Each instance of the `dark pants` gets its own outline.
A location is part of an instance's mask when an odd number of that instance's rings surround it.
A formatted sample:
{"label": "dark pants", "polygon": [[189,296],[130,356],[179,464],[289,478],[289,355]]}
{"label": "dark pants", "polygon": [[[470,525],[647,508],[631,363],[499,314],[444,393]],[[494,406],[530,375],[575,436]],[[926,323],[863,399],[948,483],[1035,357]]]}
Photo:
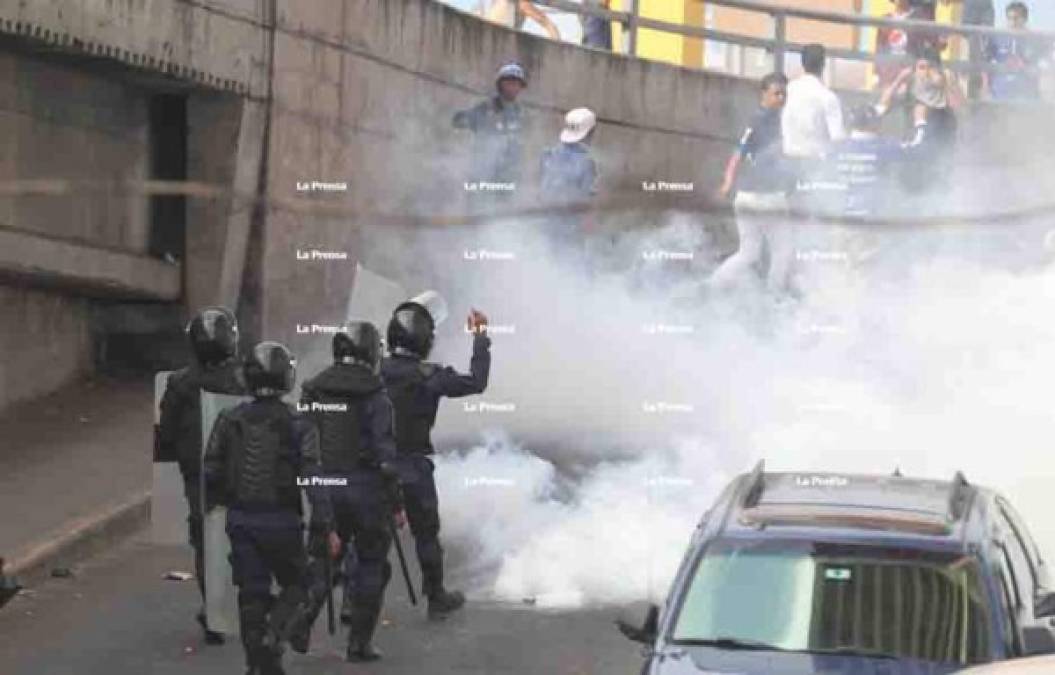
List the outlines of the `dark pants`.
{"label": "dark pants", "polygon": [[[351,624],[350,641],[370,640],[382,607],[384,593],[391,576],[391,566],[388,560],[391,537],[389,528],[390,506],[382,478],[377,472],[358,472],[342,476],[348,479],[348,486],[332,488],[330,494],[336,521],[337,532],[345,547],[353,549],[346,554],[356,562],[346,568],[345,600],[351,602]],[[326,600],[327,588],[324,560],[316,558],[312,561],[310,573],[311,621],[319,614]],[[337,564],[336,560],[331,567],[336,573]]]}
{"label": "dark pants", "polygon": [[406,515],[416,546],[416,551],[423,578],[423,595],[430,597],[443,592],[443,550],[439,541],[440,519],[438,508],[438,497],[433,475],[434,465],[427,456],[406,454],[399,458],[400,471]]}
{"label": "dark pants", "polygon": [[[288,511],[249,513],[233,509],[228,512],[226,531],[231,541],[230,561],[233,572],[233,583],[237,585],[241,635],[249,666],[267,669],[276,665],[280,641],[287,633],[298,611],[302,611],[307,599],[306,578],[307,561],[303,541],[303,532],[299,514]],[[273,580],[282,588],[277,600],[271,597],[271,588]]]}
{"label": "dark pants", "polygon": [[[987,6],[965,7],[962,19],[964,25],[988,27],[993,27],[995,23],[995,14],[994,9],[991,4]],[[986,62],[985,49],[988,43],[988,39],[980,36],[972,36],[968,38],[969,46],[969,61],[972,66],[976,67],[980,66]],[[971,72],[968,79],[968,92],[971,99],[978,98],[981,90],[982,78],[981,72]]]}
{"label": "dark pants", "polygon": [[181,467],[184,484],[184,492],[188,507],[188,541],[194,552],[194,566],[196,579],[203,603],[205,598],[204,583],[204,546],[203,542],[204,530],[202,509],[201,486],[200,474],[188,472]]}

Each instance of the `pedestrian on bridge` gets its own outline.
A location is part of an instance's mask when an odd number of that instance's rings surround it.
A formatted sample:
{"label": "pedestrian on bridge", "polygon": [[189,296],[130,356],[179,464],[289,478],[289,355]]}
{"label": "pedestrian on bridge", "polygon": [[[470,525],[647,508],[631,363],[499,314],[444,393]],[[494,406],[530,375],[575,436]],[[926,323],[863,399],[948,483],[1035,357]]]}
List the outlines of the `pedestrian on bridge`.
{"label": "pedestrian on bridge", "polygon": [[559,143],[544,150],[540,162],[540,198],[542,203],[553,207],[557,211],[547,217],[547,224],[554,243],[569,250],[581,250],[589,221],[588,215],[562,212],[569,207],[580,206],[589,202],[595,194],[598,175],[597,164],[591,153],[591,143],[596,127],[596,114],[588,108],[577,108],[566,113],[564,127],[560,133]]}
{"label": "pedestrian on bridge", "polygon": [[527,75],[522,66],[516,63],[509,63],[499,68],[495,82],[497,94],[467,110],[460,111],[453,116],[452,123],[455,128],[473,132],[474,138],[470,171],[465,187],[472,195],[495,198],[510,197],[515,193],[521,170],[522,154],[521,134],[525,123],[525,115],[517,99],[527,85]]}
{"label": "pedestrian on bridge", "polygon": [[781,72],[767,74],[761,81],[760,105],[741,136],[740,143],[728,161],[720,191],[721,198],[727,198],[735,193],[734,206],[739,242],[738,250],[723,262],[711,276],[710,283],[713,287],[722,288],[742,279],[747,271],[760,262],[764,249],[768,244],[770,260],[768,278],[770,286],[776,291],[782,286],[791,263],[792,245],[786,220],[788,177],[783,168],[781,138],[781,113],[786,101],[788,80]]}
{"label": "pedestrian on bridge", "polygon": [[[826,62],[826,51],[823,45],[811,44],[804,47],[801,54],[803,74],[789,84],[786,103],[781,117],[783,150],[794,187],[788,194],[790,216],[787,227],[792,249],[791,261],[811,261],[817,253],[825,253],[816,259],[827,259],[831,256],[838,257],[838,251],[806,250],[811,246],[830,248],[832,240],[818,222],[820,217],[839,212],[831,187],[836,183],[827,160],[834,145],[847,137],[840,99],[822,80]],[[803,277],[789,266],[782,283],[788,285],[792,276]]]}

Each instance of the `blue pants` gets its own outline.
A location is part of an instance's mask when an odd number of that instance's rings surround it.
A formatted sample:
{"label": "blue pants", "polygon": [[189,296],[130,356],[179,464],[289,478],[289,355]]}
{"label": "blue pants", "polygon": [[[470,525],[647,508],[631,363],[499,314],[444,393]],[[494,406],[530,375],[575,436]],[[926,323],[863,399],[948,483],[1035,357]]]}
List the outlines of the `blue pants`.
{"label": "blue pants", "polygon": [[438,497],[433,474],[435,466],[427,456],[418,454],[404,454],[398,459],[407,519],[415,541],[417,555],[423,578],[423,595],[430,597],[443,591],[443,550],[439,540],[440,520],[438,509]]}
{"label": "blue pants", "polygon": [[[275,644],[285,632],[286,625],[307,599],[306,578],[307,559],[304,548],[302,526],[299,514],[285,511],[262,513],[248,513],[232,509],[228,513],[226,530],[231,542],[230,561],[233,573],[233,582],[237,586],[241,635],[250,667],[265,665],[274,660]],[[273,580],[282,588],[278,599],[274,600],[270,594]]]}
{"label": "blue pants", "polygon": [[[345,571],[347,575],[345,587],[345,602],[349,604],[352,620],[352,632],[349,638],[360,639],[372,633],[382,606],[384,593],[391,576],[391,568],[388,557],[391,541],[389,523],[391,507],[381,475],[373,470],[340,475],[348,480],[347,486],[331,488],[330,495],[335,517],[337,533],[345,546],[346,555]],[[317,557],[311,563],[310,578],[311,616],[308,623],[313,623],[324,604],[328,590],[327,583],[332,584],[333,579],[327,580],[324,569],[324,560]],[[332,567],[336,571],[337,563]]]}

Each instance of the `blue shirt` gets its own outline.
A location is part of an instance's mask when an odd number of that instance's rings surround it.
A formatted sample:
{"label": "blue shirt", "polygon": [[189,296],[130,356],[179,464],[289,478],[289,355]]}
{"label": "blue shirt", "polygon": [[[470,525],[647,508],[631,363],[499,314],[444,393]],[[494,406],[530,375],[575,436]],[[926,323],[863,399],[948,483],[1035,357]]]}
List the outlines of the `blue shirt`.
{"label": "blue shirt", "polygon": [[1022,66],[1014,72],[993,72],[990,77],[990,90],[994,99],[1002,100],[1017,99],[1039,99],[1039,82],[1036,68],[1043,55],[1043,42],[1027,33],[1020,37],[998,36],[991,38],[986,47],[986,56],[990,63],[1000,65]]}
{"label": "blue shirt", "polygon": [[544,195],[548,200],[559,201],[581,201],[589,198],[594,192],[597,175],[596,163],[590,154],[588,146],[582,143],[562,143],[546,150],[541,159],[541,188]]}
{"label": "blue shirt", "polygon": [[782,156],[781,108],[768,109],[759,107],[741,136],[738,151],[741,157],[741,164],[737,174],[737,191],[769,193],[785,191],[789,185]]}

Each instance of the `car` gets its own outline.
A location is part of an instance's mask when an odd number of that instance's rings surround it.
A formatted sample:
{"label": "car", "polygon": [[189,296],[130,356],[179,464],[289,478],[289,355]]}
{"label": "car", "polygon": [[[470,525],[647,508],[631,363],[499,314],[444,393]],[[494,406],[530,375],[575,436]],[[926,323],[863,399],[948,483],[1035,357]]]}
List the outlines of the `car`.
{"label": "car", "polygon": [[1050,675],[1055,672],[1055,657],[1051,656],[1036,657],[1007,660],[992,664],[969,668],[961,671],[957,671],[957,675]]}
{"label": "car", "polygon": [[1046,566],[1023,522],[1008,501],[994,491],[968,483],[961,472],[950,481],[912,479],[899,474],[874,476],[827,473],[766,473],[762,462],[750,473],[735,478],[700,520],[662,608],[652,605],[641,627],[618,621],[625,636],[648,645],[643,672],[649,675],[853,673],[859,675],[943,675],[974,665],[1055,651],[1055,634],[1048,618],[1055,616],[1055,594],[1049,592]]}

